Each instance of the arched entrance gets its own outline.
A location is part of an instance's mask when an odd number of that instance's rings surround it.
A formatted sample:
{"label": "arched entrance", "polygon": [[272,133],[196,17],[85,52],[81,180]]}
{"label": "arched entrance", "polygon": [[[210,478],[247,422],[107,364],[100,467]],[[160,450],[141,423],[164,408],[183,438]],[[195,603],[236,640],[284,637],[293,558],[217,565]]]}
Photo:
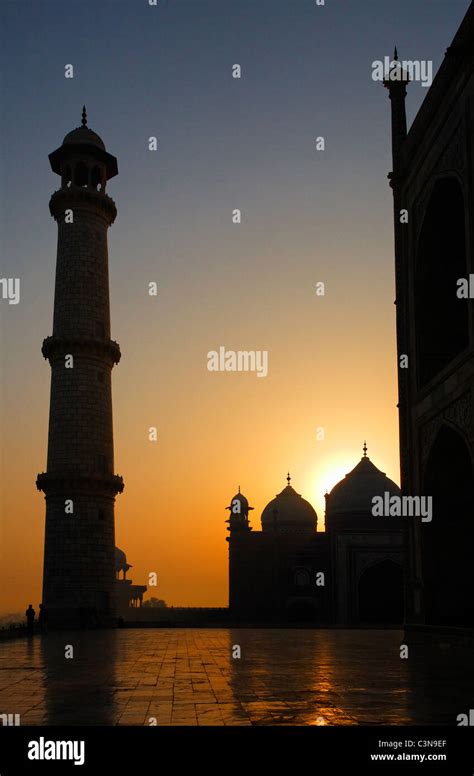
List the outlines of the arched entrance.
{"label": "arched entrance", "polygon": [[422,523],[421,532],[426,619],[427,623],[474,627],[474,475],[471,457],[467,446],[461,435],[451,427],[445,425],[439,431],[428,459],[423,485],[423,495],[431,495],[433,499],[433,518],[431,523]]}
{"label": "arched entrance", "polygon": [[401,623],[403,619],[403,577],[402,566],[389,559],[371,565],[361,576],[358,585],[359,619],[360,623]]}
{"label": "arched entrance", "polygon": [[424,218],[417,249],[415,277],[415,316],[418,386],[422,387],[445,367],[455,356],[466,348],[469,342],[468,315],[468,304],[457,297],[457,280],[467,276],[466,249],[466,234],[463,191],[456,177],[446,177],[437,181],[431,194]]}

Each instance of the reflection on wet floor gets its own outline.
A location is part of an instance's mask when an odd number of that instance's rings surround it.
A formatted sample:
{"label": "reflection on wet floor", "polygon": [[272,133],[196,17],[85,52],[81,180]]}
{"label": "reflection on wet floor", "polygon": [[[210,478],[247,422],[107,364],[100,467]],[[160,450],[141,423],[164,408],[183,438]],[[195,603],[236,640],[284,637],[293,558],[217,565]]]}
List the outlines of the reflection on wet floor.
{"label": "reflection on wet floor", "polygon": [[[408,659],[400,659],[401,631],[342,630],[202,629],[123,629],[115,631],[52,633],[30,640],[19,640],[0,643],[0,713],[21,714],[21,725],[57,724],[62,725],[283,725],[456,724],[456,715],[468,712],[474,701],[474,669],[469,651],[446,648],[410,646]],[[74,658],[65,658],[67,644],[73,646]],[[241,659],[232,657],[234,645],[240,645]]]}

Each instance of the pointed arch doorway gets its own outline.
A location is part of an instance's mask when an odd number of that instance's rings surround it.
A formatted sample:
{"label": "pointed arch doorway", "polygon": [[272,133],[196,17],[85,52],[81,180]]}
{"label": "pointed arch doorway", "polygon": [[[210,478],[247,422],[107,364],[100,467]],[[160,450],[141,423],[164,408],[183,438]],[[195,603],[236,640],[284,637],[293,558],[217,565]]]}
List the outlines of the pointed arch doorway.
{"label": "pointed arch doorway", "polygon": [[422,525],[421,530],[423,573],[426,619],[427,624],[466,627],[474,627],[474,475],[472,459],[464,438],[451,426],[443,425],[438,433],[428,458],[423,484],[423,494],[433,496],[433,520]]}

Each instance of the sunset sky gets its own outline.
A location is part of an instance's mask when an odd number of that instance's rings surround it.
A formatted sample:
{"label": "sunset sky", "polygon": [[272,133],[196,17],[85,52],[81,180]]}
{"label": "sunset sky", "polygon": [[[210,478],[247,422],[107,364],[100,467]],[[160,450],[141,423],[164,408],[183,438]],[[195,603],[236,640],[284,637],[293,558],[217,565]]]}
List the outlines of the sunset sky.
{"label": "sunset sky", "polygon": [[[285,486],[288,469],[295,489],[313,504],[324,527],[324,493],[359,462],[365,438],[374,464],[399,482],[396,380],[392,198],[386,175],[391,168],[390,113],[387,91],[371,78],[372,62],[391,55],[396,43],[401,59],[432,60],[435,72],[469,4],[468,0],[365,0],[359,3],[329,0],[320,8],[311,0],[161,0],[152,8],[146,0],[8,1],[1,4],[1,213],[1,276],[21,278],[21,304],[1,303],[1,428],[0,615],[40,602],[45,504],[35,485],[36,474],[46,469],[50,368],[41,354],[42,339],[52,332],[57,227],[48,210],[49,197],[60,183],[49,167],[48,156],[79,123],[84,102],[90,125],[118,159],[119,175],[107,185],[119,214],[109,233],[112,337],[120,343],[123,360],[113,371],[115,471],[124,477],[125,491],[116,501],[116,544],[126,552],[134,582],[146,584],[149,571],[158,573],[159,587],[148,592],[174,605],[227,605],[226,508],[239,485],[253,507],[252,525],[259,530],[261,510]],[[265,379],[250,373],[215,373],[207,371],[207,353],[222,346],[235,350],[268,350],[269,372]],[[410,123],[428,90],[417,84],[409,85],[408,114]],[[242,209],[242,225],[232,224],[233,208]],[[148,151],[148,137],[158,136],[158,151]],[[317,136],[325,137],[326,151],[314,150]],[[147,440],[150,425],[158,428],[157,443]],[[148,296],[148,282],[158,283],[158,297]],[[64,78],[64,66],[74,64],[74,79]],[[242,66],[242,79],[232,79],[232,65]],[[324,298],[314,292],[318,281],[326,283]],[[325,441],[317,441],[317,427],[324,427]]]}

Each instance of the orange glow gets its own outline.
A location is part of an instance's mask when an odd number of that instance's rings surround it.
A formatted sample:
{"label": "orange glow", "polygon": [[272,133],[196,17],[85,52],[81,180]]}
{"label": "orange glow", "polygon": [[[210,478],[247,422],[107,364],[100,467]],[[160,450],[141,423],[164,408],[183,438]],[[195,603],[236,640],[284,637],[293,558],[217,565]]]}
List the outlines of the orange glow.
{"label": "orange glow", "polygon": [[[174,605],[227,605],[227,579],[226,508],[239,485],[253,507],[251,525],[260,531],[260,515],[267,502],[285,487],[289,469],[294,489],[313,504],[318,514],[320,531],[324,525],[324,494],[359,462],[366,437],[372,462],[398,482],[396,395],[392,352],[384,347],[384,336],[377,332],[359,355],[362,364],[358,376],[360,390],[355,394],[346,393],[347,359],[340,359],[329,336],[319,358],[308,363],[305,344],[291,348],[280,331],[265,339],[269,352],[270,375],[262,380],[251,374],[213,374],[206,371],[206,354],[216,337],[194,330],[193,339],[181,339],[180,359],[166,346],[142,342],[141,331],[114,326],[125,356],[113,375],[114,419],[116,472],[124,476],[125,490],[116,500],[116,542],[133,566],[129,576],[137,583],[147,584],[150,571],[158,574],[158,587],[147,592]],[[24,611],[28,602],[40,602],[45,502],[34,486],[36,473],[43,470],[46,453],[49,368],[43,363],[37,392],[32,401],[28,385],[18,377],[16,394],[10,397],[5,448],[11,452],[4,464],[9,488],[5,491],[2,601],[0,611]],[[148,428],[154,424],[158,430],[158,442],[148,442]],[[316,428],[325,427],[325,441],[317,441]],[[289,330],[294,343],[298,342],[296,327]],[[389,389],[380,390],[389,373]],[[258,331],[253,338],[259,343],[264,339]],[[308,303],[308,318],[316,314]],[[321,380],[321,362],[324,366],[325,380]]]}

